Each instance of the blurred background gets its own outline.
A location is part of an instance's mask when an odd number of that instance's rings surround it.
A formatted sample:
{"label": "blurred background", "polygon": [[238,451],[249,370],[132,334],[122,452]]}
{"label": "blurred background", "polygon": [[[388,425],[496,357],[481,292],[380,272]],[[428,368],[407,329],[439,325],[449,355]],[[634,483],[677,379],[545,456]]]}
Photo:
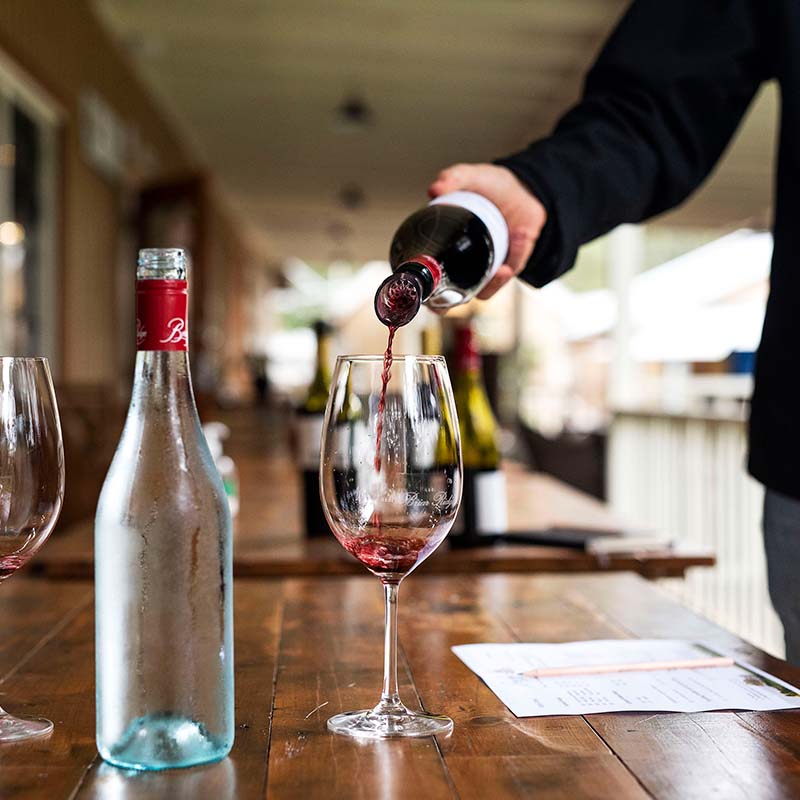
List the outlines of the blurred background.
{"label": "blurred background", "polygon": [[[332,354],[382,351],[386,338],[371,309],[375,288],[388,271],[387,248],[398,222],[425,202],[425,187],[441,168],[456,161],[488,161],[515,151],[546,132],[578,97],[584,73],[627,4],[624,0],[437,0],[336,0],[172,0],[5,0],[0,6],[0,351],[49,356],[54,370],[65,435],[68,483],[62,526],[91,516],[127,405],[134,356],[133,285],[138,247],[185,246],[192,255],[192,349],[196,390],[203,418],[235,420],[254,408],[276,422],[303,399],[316,368],[315,322],[323,318],[334,327]],[[692,201],[647,225],[622,227],[582,250],[574,272],[538,292],[518,282],[487,303],[475,303],[442,320],[426,312],[398,336],[398,351],[419,353],[423,340],[446,343],[458,315],[472,317],[482,346],[487,391],[500,424],[502,453],[609,502],[616,513],[685,544],[714,550],[718,566],[668,584],[685,602],[772,652],[781,653],[780,628],[767,602],[760,532],[760,488],[744,474],[745,422],[768,283],[776,89],[766,86],[716,171]]]}

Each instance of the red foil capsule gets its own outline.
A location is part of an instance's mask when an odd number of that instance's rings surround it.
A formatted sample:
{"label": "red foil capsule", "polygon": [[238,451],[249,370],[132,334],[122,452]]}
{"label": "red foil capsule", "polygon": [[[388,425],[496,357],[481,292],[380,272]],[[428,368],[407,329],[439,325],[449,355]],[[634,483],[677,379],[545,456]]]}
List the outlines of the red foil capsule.
{"label": "red foil capsule", "polygon": [[177,280],[149,279],[137,281],[136,290],[137,301],[136,326],[137,350],[144,351],[188,351],[188,326],[187,315],[188,301],[187,280]]}

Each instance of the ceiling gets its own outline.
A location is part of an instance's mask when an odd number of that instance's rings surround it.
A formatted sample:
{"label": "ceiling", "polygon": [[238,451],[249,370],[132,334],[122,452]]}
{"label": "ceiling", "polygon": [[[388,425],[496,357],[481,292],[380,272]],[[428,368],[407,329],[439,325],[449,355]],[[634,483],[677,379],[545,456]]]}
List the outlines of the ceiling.
{"label": "ceiling", "polygon": [[[273,256],[316,260],[385,258],[390,236],[402,217],[424,201],[426,185],[442,166],[458,161],[484,161],[513,151],[549,130],[562,111],[577,98],[582,77],[604,39],[627,4],[626,0],[368,0],[95,0],[99,16],[129,52],[136,68],[200,159],[215,173],[233,200],[264,237]],[[688,205],[664,220],[674,224],[729,227],[748,221],[766,222],[771,193],[771,163],[777,102],[774,90],[764,92],[715,177]],[[336,109],[355,96],[372,111],[368,123],[348,130]]]}

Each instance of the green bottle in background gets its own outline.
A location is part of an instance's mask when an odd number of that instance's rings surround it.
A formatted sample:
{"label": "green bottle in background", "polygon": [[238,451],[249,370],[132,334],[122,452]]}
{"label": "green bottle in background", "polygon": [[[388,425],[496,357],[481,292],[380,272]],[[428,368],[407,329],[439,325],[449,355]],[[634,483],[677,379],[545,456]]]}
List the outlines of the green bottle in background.
{"label": "green bottle in background", "polygon": [[498,427],[487,396],[482,374],[482,363],[476,334],[472,324],[468,323],[456,330],[454,361],[454,392],[462,449],[464,485],[459,516],[449,536],[451,546],[477,546],[491,542],[493,538],[506,532],[508,527],[505,477],[501,469],[501,459],[498,444]]}

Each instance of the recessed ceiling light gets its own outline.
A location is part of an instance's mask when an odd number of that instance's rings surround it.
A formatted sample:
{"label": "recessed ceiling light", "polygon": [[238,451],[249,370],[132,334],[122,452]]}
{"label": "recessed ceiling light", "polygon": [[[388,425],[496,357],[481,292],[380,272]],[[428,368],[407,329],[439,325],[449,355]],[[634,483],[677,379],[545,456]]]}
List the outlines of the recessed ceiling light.
{"label": "recessed ceiling light", "polygon": [[363,207],[366,202],[366,197],[363,189],[359,184],[351,183],[343,186],[339,193],[339,199],[342,206],[349,210],[354,210]]}
{"label": "recessed ceiling light", "polygon": [[349,132],[363,130],[369,127],[372,123],[374,114],[373,110],[362,96],[354,94],[346,96],[335,110],[336,128],[342,132]]}

